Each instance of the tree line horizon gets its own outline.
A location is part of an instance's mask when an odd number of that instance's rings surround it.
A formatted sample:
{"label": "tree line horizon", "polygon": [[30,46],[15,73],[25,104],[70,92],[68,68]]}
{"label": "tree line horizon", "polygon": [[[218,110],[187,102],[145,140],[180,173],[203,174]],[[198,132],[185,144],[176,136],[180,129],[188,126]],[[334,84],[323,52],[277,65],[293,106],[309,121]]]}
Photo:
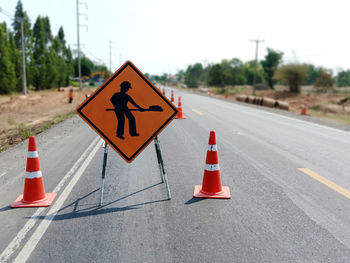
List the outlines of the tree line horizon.
{"label": "tree line horizon", "polygon": [[[30,89],[39,90],[63,87],[69,86],[71,83],[70,79],[78,77],[78,65],[77,58],[73,58],[72,50],[66,42],[63,27],[59,28],[57,35],[52,35],[49,17],[39,15],[32,26],[29,18],[23,7],[21,0],[19,0],[16,5],[15,16],[10,29],[5,22],[0,23],[0,94],[8,94],[22,91],[22,65],[21,48],[22,44],[21,37],[21,26],[20,21],[23,20],[23,25],[25,49],[25,56],[27,85]],[[100,65],[94,62],[81,52],[81,64],[82,76],[90,76],[93,71],[105,71],[107,77],[110,73],[105,65]]]}
{"label": "tree line horizon", "polygon": [[[254,85],[254,74],[256,74],[256,85],[268,88],[273,89],[275,84],[283,84],[288,85],[291,92],[296,93],[300,92],[301,85],[311,85],[315,86],[317,91],[325,92],[331,89],[335,86],[340,87],[350,87],[350,70],[340,70],[337,75],[333,76],[332,70],[322,67],[318,67],[310,63],[289,63],[283,64],[283,52],[271,48],[267,48],[267,54],[260,62],[256,63],[255,60],[244,62],[238,58],[228,59],[224,59],[219,63],[211,63],[205,66],[199,62],[188,66],[186,70],[179,70],[176,75],[178,80],[182,81],[190,88],[196,88],[201,85],[204,86],[216,86],[220,87],[242,85]],[[148,75],[152,80],[162,82],[166,81],[168,74],[163,74],[162,76],[154,75]]]}
{"label": "tree line horizon", "polygon": [[[22,91],[21,26],[19,21],[23,19],[27,84],[30,89],[39,90],[64,87],[72,84],[71,79],[78,78],[78,57],[73,58],[72,50],[66,42],[63,27],[59,28],[57,35],[52,35],[49,17],[39,15],[32,26],[29,18],[23,7],[21,0],[17,4],[11,30],[5,22],[0,23],[0,94],[6,94]],[[334,77],[332,70],[306,63],[293,63],[283,64],[283,52],[267,47],[267,54],[260,62],[250,61],[244,62],[238,58],[224,59],[219,63],[210,63],[206,65],[199,63],[190,64],[185,70],[179,70],[176,75],[178,80],[193,89],[200,85],[209,86],[217,86],[254,85],[254,73],[257,85],[262,85],[274,89],[274,84],[285,84],[289,86],[291,92],[299,93],[301,85],[313,85],[320,91],[326,91],[334,87],[350,87],[350,70],[341,70]],[[90,76],[93,71],[104,71],[107,78],[111,73],[105,65],[100,65],[94,62],[81,52],[81,64],[82,76]],[[152,81],[165,82],[168,76],[165,72],[162,76],[146,74]]]}

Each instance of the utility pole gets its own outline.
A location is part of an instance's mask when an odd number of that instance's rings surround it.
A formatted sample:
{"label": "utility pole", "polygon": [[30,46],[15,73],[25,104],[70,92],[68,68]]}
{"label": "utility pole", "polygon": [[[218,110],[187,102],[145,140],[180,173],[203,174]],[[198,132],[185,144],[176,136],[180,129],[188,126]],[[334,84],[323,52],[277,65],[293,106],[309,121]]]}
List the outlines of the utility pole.
{"label": "utility pole", "polygon": [[81,76],[81,68],[80,51],[80,34],[79,27],[80,29],[79,18],[79,0],[76,0],[76,4],[77,18],[77,47],[78,65],[78,70],[79,86],[80,90],[82,89]]}
{"label": "utility pole", "polygon": [[11,14],[0,7],[0,13],[2,13],[8,17],[15,20],[20,23],[21,29],[21,42],[22,60],[22,91],[24,95],[27,95],[27,91],[26,72],[25,51],[24,29],[24,24],[23,26],[24,21],[24,17],[21,18],[17,18],[17,19],[11,15]]}
{"label": "utility pole", "polygon": [[[80,47],[80,26],[83,26],[79,23],[79,19],[80,15],[85,15],[86,19],[88,17],[84,14],[80,14],[79,11],[79,4],[82,4],[78,1],[80,0],[76,0],[77,22],[77,50],[78,62],[78,66],[79,88],[82,89],[82,82],[81,77],[82,79],[81,72],[81,64]],[[86,9],[87,7],[86,3],[84,3],[86,5]],[[88,27],[85,24],[86,28]]]}
{"label": "utility pole", "polygon": [[255,60],[254,71],[253,88],[253,95],[255,95],[256,78],[257,71],[258,59],[258,52],[259,44],[260,42],[264,42],[264,40],[258,39],[254,39],[252,40],[251,41],[251,42],[255,42],[256,43]]}
{"label": "utility pole", "polygon": [[110,39],[109,44],[109,69],[112,74],[112,42]]}

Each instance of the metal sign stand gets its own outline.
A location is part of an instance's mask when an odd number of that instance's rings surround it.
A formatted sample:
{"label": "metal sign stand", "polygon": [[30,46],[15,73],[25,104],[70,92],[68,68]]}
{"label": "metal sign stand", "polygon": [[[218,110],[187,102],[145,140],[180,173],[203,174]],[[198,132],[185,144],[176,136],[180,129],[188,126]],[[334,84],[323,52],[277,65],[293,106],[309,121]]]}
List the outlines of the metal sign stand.
{"label": "metal sign stand", "polygon": [[100,191],[99,204],[100,207],[102,205],[103,197],[104,183],[105,177],[105,173],[107,161],[108,151],[108,145],[105,141],[104,146],[104,155],[103,160],[102,175]]}
{"label": "metal sign stand", "polygon": [[[162,183],[165,183],[167,193],[169,201],[171,199],[171,195],[167,179],[167,176],[165,171],[164,164],[162,157],[161,149],[160,147],[160,143],[157,136],[156,136],[154,140],[158,163],[159,165],[160,172]],[[102,205],[103,197],[104,184],[106,167],[107,162],[108,150],[108,145],[105,141],[104,146],[104,153],[102,170],[102,174],[100,190],[99,205],[100,206]]]}
{"label": "metal sign stand", "polygon": [[155,144],[155,146],[157,157],[158,162],[161,176],[162,183],[165,183],[166,188],[169,201],[171,199],[171,195],[167,179],[167,176],[165,171],[164,164],[162,157],[160,146],[160,143],[158,139],[158,136],[156,136],[154,140]]}

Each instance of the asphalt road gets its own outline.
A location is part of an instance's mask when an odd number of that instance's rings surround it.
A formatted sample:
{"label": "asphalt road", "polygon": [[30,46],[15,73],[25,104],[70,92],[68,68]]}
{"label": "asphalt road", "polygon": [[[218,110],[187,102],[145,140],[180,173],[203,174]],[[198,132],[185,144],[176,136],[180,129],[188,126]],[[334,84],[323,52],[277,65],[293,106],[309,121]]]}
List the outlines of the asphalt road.
{"label": "asphalt road", "polygon": [[[132,164],[127,164],[114,150],[109,150],[103,205],[99,207],[98,202],[103,152],[102,143],[95,133],[77,116],[37,136],[39,157],[47,192],[58,191],[58,197],[51,208],[10,209],[9,205],[22,192],[27,146],[26,142],[0,154],[0,262],[226,262],[350,262],[350,182],[348,169],[350,136],[348,132],[253,107],[175,90],[176,96],[181,95],[186,120],[174,120],[159,137],[173,200],[168,201],[165,186],[161,182],[156,156],[153,144],[147,147]],[[192,199],[193,186],[202,182],[208,139],[210,129],[216,132],[222,184],[230,187],[232,198],[228,200],[202,199]]]}

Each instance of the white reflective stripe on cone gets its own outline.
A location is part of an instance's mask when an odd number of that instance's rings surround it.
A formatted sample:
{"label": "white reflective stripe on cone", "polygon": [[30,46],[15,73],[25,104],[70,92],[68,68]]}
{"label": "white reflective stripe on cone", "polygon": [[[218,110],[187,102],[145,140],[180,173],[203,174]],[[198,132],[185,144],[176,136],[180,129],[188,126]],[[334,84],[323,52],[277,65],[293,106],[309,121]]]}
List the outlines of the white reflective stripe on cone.
{"label": "white reflective stripe on cone", "polygon": [[26,178],[29,179],[38,178],[42,177],[42,175],[41,171],[37,171],[33,172],[26,172]]}
{"label": "white reflective stripe on cone", "polygon": [[37,158],[38,156],[38,152],[36,151],[28,151],[28,153],[27,157],[30,158]]}
{"label": "white reflective stripe on cone", "polygon": [[210,171],[215,171],[220,170],[219,165],[220,164],[206,164],[205,166],[205,170]]}
{"label": "white reflective stripe on cone", "polygon": [[210,145],[209,143],[208,147],[208,151],[217,151],[217,145]]}

